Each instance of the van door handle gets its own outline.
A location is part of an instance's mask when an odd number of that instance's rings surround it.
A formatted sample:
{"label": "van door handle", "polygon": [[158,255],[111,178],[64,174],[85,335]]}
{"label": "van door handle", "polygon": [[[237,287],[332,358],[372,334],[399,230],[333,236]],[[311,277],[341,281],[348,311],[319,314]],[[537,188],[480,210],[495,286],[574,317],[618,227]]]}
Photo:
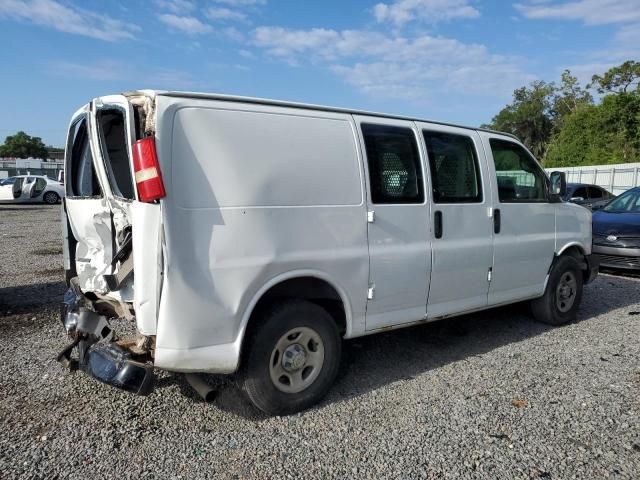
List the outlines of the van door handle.
{"label": "van door handle", "polygon": [[493,220],[494,232],[495,234],[499,234],[501,229],[501,213],[499,209],[495,209],[494,211]]}
{"label": "van door handle", "polygon": [[436,211],[434,217],[434,234],[436,239],[438,239],[442,238],[443,232],[442,212],[440,211]]}

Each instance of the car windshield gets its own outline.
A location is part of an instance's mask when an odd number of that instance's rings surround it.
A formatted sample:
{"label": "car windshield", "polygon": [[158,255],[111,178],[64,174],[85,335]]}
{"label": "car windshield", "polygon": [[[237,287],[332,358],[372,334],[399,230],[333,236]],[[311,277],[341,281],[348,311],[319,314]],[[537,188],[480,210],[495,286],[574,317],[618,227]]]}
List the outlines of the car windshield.
{"label": "car windshield", "polygon": [[606,205],[603,209],[604,211],[612,213],[640,213],[640,190],[632,190],[624,193]]}
{"label": "car windshield", "polygon": [[16,179],[16,177],[10,177],[0,180],[0,185],[12,185],[15,183]]}

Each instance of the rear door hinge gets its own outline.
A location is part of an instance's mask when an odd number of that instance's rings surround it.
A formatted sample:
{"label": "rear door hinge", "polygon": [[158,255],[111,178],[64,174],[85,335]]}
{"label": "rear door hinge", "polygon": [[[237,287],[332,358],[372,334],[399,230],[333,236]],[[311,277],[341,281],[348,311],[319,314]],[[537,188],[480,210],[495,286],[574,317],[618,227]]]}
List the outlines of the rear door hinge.
{"label": "rear door hinge", "polygon": [[367,298],[368,300],[372,300],[374,298],[375,288],[375,284],[370,284],[370,285],[367,291]]}
{"label": "rear door hinge", "polygon": [[367,212],[367,222],[370,223],[374,223],[375,221],[375,211],[372,210]]}

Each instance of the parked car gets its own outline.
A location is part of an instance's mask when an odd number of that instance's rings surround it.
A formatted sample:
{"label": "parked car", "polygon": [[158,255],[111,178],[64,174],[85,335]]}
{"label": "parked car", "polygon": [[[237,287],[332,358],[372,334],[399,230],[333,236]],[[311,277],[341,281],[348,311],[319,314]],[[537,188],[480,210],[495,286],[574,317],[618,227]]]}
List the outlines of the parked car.
{"label": "parked car", "polygon": [[[510,135],[492,131],[342,109],[221,95],[146,91],[99,98],[76,112],[70,124],[65,163],[64,265],[72,288],[67,292],[61,320],[74,340],[58,357],[63,364],[70,365],[77,346],[79,366],[103,382],[141,394],[153,389],[153,368],[182,372],[237,373],[251,402],[269,414],[287,414],[312,406],[329,390],[339,369],[342,340],[530,299],[536,319],[556,326],[574,320],[584,287],[598,272],[591,255],[591,212],[560,199],[567,185],[563,173],[555,172],[548,177],[522,143]],[[136,322],[139,338],[118,343],[108,318],[121,316]]]}
{"label": "parked car", "polygon": [[576,183],[567,183],[567,191],[563,199],[566,201],[578,204],[592,210],[598,210],[608,203],[615,196],[600,186],[588,184]]}
{"label": "parked car", "polygon": [[57,204],[64,196],[64,188],[61,183],[48,177],[40,175],[20,175],[3,179],[0,183],[0,203],[38,203]]}
{"label": "parked car", "polygon": [[636,187],[625,192],[607,204],[599,211],[593,213],[593,251],[597,256],[602,266],[617,269],[640,270],[640,187]]}

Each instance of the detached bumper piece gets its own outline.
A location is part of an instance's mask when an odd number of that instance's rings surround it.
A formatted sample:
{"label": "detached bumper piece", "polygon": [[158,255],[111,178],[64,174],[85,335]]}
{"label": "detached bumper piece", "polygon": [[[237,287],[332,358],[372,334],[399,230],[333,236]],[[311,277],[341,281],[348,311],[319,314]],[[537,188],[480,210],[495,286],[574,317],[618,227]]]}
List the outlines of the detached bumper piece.
{"label": "detached bumper piece", "polygon": [[154,380],[153,367],[131,360],[128,352],[113,343],[98,343],[90,347],[87,353],[85,370],[100,381],[123,390],[142,395],[152,393]]}
{"label": "detached bumper piece", "polygon": [[[99,381],[123,390],[142,395],[152,393],[154,382],[153,365],[140,362],[133,360],[131,352],[113,343],[114,335],[106,318],[91,310],[83,304],[84,297],[71,287],[65,295],[64,302],[61,308],[61,321],[67,333],[74,340],[58,355],[57,360],[71,370],[80,369],[91,375]],[[72,354],[77,346],[78,352],[77,360],[72,358]]]}

